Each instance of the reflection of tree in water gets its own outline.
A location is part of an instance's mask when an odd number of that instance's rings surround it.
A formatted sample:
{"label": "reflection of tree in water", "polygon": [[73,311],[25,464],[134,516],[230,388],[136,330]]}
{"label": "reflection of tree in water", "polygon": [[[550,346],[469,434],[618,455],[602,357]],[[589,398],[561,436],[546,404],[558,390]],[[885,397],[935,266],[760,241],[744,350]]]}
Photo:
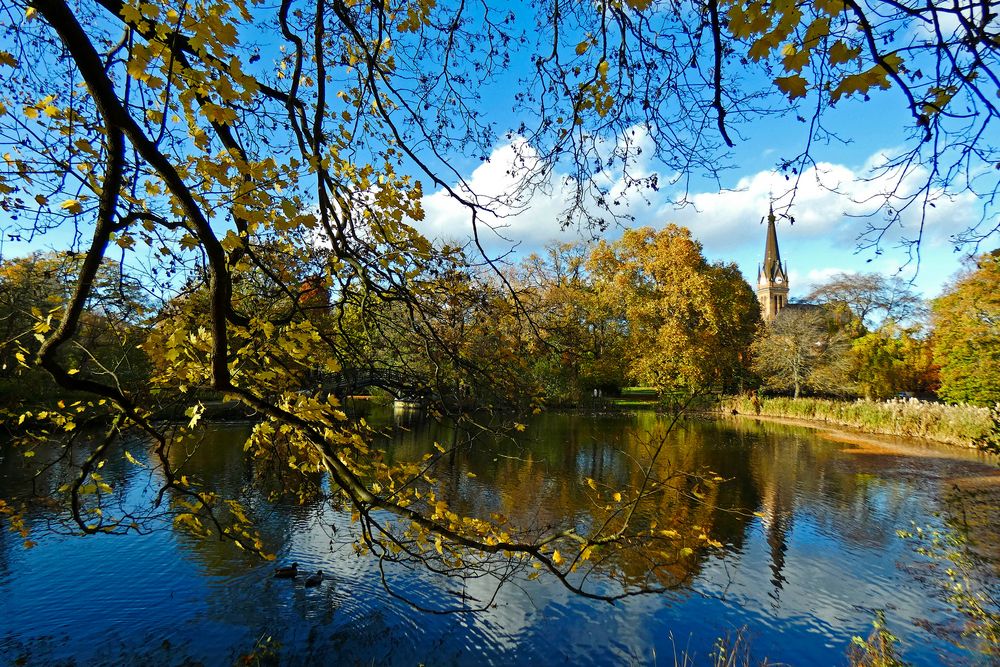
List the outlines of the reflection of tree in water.
{"label": "reflection of tree in water", "polygon": [[[7,530],[0,530],[0,584],[9,580],[11,576],[11,563],[14,549],[23,549],[22,540],[15,540],[13,534]],[[0,482],[4,481],[4,477],[0,476]]]}
{"label": "reflection of tree in water", "polygon": [[[496,513],[507,517],[515,528],[529,532],[570,527],[582,532],[619,520],[628,492],[642,486],[645,463],[652,453],[650,432],[663,427],[648,416],[607,419],[577,418],[566,415],[545,415],[536,420],[523,442],[481,438],[457,447],[457,456],[435,475],[441,498],[462,514],[483,517]],[[671,482],[642,502],[632,521],[638,530],[657,533],[653,548],[640,547],[638,541],[628,548],[617,549],[601,563],[602,573],[611,570],[627,586],[656,585],[670,588],[690,579],[697,570],[700,553],[713,536],[714,505],[722,488],[693,475],[703,464],[691,460],[702,445],[699,436],[681,432],[671,435],[665,452],[652,469],[653,477]],[[392,456],[414,459],[427,450],[429,441],[456,442],[455,434],[432,424],[423,432],[412,430],[396,435]],[[614,500],[615,493],[622,493],[620,501]]]}
{"label": "reflection of tree in water", "polygon": [[[857,472],[877,457],[847,458],[835,446],[816,446],[815,435],[777,424],[700,422],[672,433],[668,449],[654,472],[663,478],[678,470],[711,470],[727,480],[719,485],[678,484],[643,506],[637,518],[644,530],[655,521],[658,530],[675,531],[680,537],[702,532],[734,549],[741,549],[756,511],[760,513],[769,555],[774,598],[786,583],[786,556],[796,513],[807,507],[811,520],[821,529],[867,548],[893,539],[892,520],[907,510],[905,484],[894,484]],[[590,477],[601,491],[635,488],[641,481],[641,469],[634,464],[647,454],[641,442],[655,422],[647,416],[603,420],[550,414],[538,418],[522,443],[471,434],[431,420],[408,420],[394,433],[387,457],[417,461],[438,441],[451,449],[434,473],[440,497],[461,514],[483,517],[501,513],[525,531],[565,526],[588,529],[609,517],[607,494],[600,504],[583,480]],[[705,555],[700,542],[674,538],[670,548],[655,552],[639,549],[622,551],[604,566],[614,568],[628,585],[649,584],[652,578],[662,586],[675,586],[696,574]],[[286,517],[263,528],[269,543],[279,544],[290,538],[291,523],[317,522],[316,506],[288,506]],[[243,467],[236,447],[227,458],[220,452],[190,461],[193,467],[204,468],[205,474],[236,481]],[[677,556],[684,548],[693,548],[695,553]],[[886,463],[874,461],[879,469]]]}
{"label": "reflection of tree in water", "polygon": [[[673,588],[697,575],[711,551],[704,548],[710,539],[724,543],[729,551],[742,549],[757,511],[762,514],[775,598],[785,584],[788,543],[797,512],[808,511],[810,522],[844,540],[870,547],[894,538],[892,521],[907,511],[906,484],[889,482],[858,472],[874,464],[876,473],[894,464],[880,457],[854,457],[842,454],[837,446],[816,446],[815,437],[796,429],[773,424],[701,421],[682,423],[669,439],[652,472],[654,477],[672,482],[640,504],[632,523],[639,531],[663,533],[653,543],[594,554],[601,577],[610,572],[627,587],[650,585]],[[456,429],[432,420],[409,420],[394,432],[386,459],[419,460],[439,442],[451,450],[431,472],[440,498],[461,515],[484,517],[500,513],[525,532],[572,527],[584,532],[614,518],[621,505],[612,496],[640,486],[657,418],[647,414],[606,419],[547,414],[534,421],[520,442]],[[180,472],[207,481],[230,497],[240,497],[271,551],[307,533],[324,558],[341,558],[354,535],[343,529],[348,520],[332,509],[325,494],[287,500],[258,491],[263,470],[250,465],[241,447],[247,428],[216,426],[203,441],[171,449],[171,464]],[[212,575],[241,578],[255,562],[223,541],[197,539],[177,530],[185,552]],[[710,470],[725,480],[717,485],[682,473]],[[24,484],[13,461],[4,459],[0,471]],[[139,487],[159,487],[138,479],[120,492],[127,496]],[[53,489],[60,476],[58,465],[41,484]],[[108,462],[109,468],[131,465],[122,459]],[[331,523],[341,528],[333,545]],[[263,609],[252,616],[265,617],[275,609]],[[0,543],[1,552],[14,548],[7,541]],[[314,486],[322,491],[322,478],[317,475]],[[280,492],[280,482],[269,488]],[[131,450],[142,455],[138,445]]]}
{"label": "reflection of tree in water", "polygon": [[[799,427],[767,422],[735,422],[730,427],[750,440],[751,478],[758,489],[772,488],[770,504],[776,507],[788,506],[789,502],[779,497],[782,489],[792,489],[790,511],[808,508],[811,521],[828,534],[842,535],[850,542],[867,547],[878,547],[893,539],[896,520],[908,512],[913,501],[912,482],[900,478],[899,462],[905,457],[865,454],[859,456],[842,452],[845,446],[825,443],[813,432],[804,431]],[[931,473],[922,466],[919,477],[924,478]],[[767,511],[762,503],[761,511]]]}
{"label": "reflection of tree in water", "polygon": [[[322,506],[322,499],[316,495],[307,503],[281,501],[281,478],[268,474],[266,458],[262,457],[252,460],[242,448],[250,432],[250,426],[245,424],[217,425],[201,434],[200,438],[173,444],[168,454],[172,466],[178,473],[192,476],[203,482],[205,488],[237,500],[259,530],[263,541],[271,550],[288,542],[296,526],[305,523],[308,516],[317,514]],[[176,529],[177,536],[185,545],[185,551],[212,575],[229,577],[242,575],[251,567],[260,565],[260,559],[246,552],[234,548],[228,541],[202,538],[182,529]],[[281,502],[281,512],[275,513],[272,501]]]}
{"label": "reflection of tree in water", "polygon": [[[80,463],[96,449],[99,433],[81,428],[71,433],[33,441],[30,459],[20,449],[8,444],[0,444],[0,488],[13,505],[26,511],[24,516],[31,529],[34,542],[52,534],[67,534],[78,535],[81,531],[63,501],[70,486],[79,480]],[[121,517],[127,532],[146,533],[160,525],[164,508],[147,506],[156,484],[155,474],[143,467],[135,465],[122,456],[108,459],[102,463],[98,471],[105,478],[125,481],[111,489],[101,488],[99,504],[91,499],[81,501],[81,512],[93,522],[101,516],[95,508],[106,514]],[[122,446],[142,458],[145,445],[141,440],[126,439]]]}

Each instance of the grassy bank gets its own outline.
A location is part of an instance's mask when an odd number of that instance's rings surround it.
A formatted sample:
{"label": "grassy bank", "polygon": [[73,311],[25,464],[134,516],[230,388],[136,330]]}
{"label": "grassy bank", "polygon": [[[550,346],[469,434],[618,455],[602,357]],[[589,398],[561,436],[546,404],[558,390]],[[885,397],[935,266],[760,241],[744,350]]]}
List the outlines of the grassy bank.
{"label": "grassy bank", "polygon": [[[882,402],[861,400],[851,402],[809,398],[764,397],[760,401],[760,414],[766,416],[813,420],[859,429],[866,432],[909,437],[920,437],[954,445],[970,447],[988,434],[994,425],[989,408],[965,405],[948,405],[911,399],[900,399]],[[744,396],[722,398],[721,407],[727,413],[735,409],[742,414],[756,414],[751,398]]]}

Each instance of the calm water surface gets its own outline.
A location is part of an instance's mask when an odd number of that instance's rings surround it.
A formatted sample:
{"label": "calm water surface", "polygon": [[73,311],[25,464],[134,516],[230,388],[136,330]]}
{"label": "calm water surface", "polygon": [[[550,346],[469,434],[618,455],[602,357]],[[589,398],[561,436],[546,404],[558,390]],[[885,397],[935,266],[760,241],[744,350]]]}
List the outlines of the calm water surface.
{"label": "calm water surface", "polygon": [[[266,542],[282,562],[297,561],[303,573],[322,568],[328,577],[318,589],[272,578],[272,564],[256,562],[226,542],[195,539],[168,526],[144,536],[75,538],[44,536],[36,548],[24,551],[17,536],[0,531],[0,664],[231,664],[269,636],[283,664],[672,664],[683,650],[706,662],[717,637],[746,626],[756,656],[794,665],[843,665],[852,635],[868,635],[874,609],[884,609],[907,661],[922,665],[976,661],[923,628],[955,620],[933,589],[912,575],[924,565],[896,529],[938,523],[946,494],[956,478],[995,474],[995,468],[971,455],[963,458],[867,452],[804,428],[736,420],[723,422],[687,421],[671,436],[666,455],[673,465],[692,470],[706,466],[727,479],[702,505],[674,505],[663,510],[705,526],[725,547],[694,559],[677,591],[610,604],[578,598],[551,579],[518,580],[502,588],[489,612],[441,615],[418,612],[384,592],[374,560],[353,554],[348,517],[319,506],[274,504],[252,497]],[[641,454],[643,435],[657,423],[655,414],[606,417],[543,415],[530,424],[522,443],[477,441],[461,450],[441,485],[451,507],[471,513],[497,511],[538,525],[588,511],[587,477],[620,489],[634,479],[632,458]],[[245,495],[252,475],[241,448],[247,425],[218,425],[184,468],[233,495]],[[455,580],[443,581],[424,571],[389,570],[389,584],[423,606],[440,609],[460,601]],[[453,435],[446,427],[411,417],[400,423],[390,445],[390,457],[413,460]],[[0,450],[0,490],[27,484],[25,469],[11,452]],[[138,475],[122,497],[126,504],[156,491]],[[494,591],[482,581],[468,580],[463,592],[474,599],[489,599]],[[367,416],[374,425],[387,428],[395,424],[391,411],[374,410]],[[40,510],[30,518],[39,529],[53,517]]]}

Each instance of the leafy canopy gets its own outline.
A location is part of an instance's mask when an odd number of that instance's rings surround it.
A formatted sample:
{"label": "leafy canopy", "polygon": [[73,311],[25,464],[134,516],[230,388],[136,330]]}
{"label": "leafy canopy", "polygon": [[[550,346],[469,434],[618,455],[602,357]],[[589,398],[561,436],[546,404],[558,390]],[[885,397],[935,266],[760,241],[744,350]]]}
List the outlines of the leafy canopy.
{"label": "leafy canopy", "polygon": [[[654,543],[670,561],[672,538],[632,523],[635,504],[667,487],[650,464],[635,493],[608,504],[608,516],[585,534],[568,525],[529,538],[501,518],[459,516],[436,494],[430,462],[388,464],[373,450],[364,424],[347,419],[334,392],[314,392],[316,378],[335,379],[360,366],[389,378],[404,375],[446,407],[460,405],[464,389],[512,360],[502,353],[480,364],[463,341],[470,297],[466,256],[417,233],[426,186],[463,204],[475,231],[488,210],[502,210],[560,168],[569,170],[569,199],[562,219],[603,227],[616,219],[608,169],[624,170],[628,186],[660,187],[657,176],[630,173],[637,154],[649,150],[678,180],[699,172],[717,176],[738,129],[768,113],[808,113],[811,137],[824,136],[823,116],[830,107],[884,88],[896,89],[911,115],[912,140],[884,168],[923,177],[923,187],[900,202],[889,196],[889,224],[909,205],[926,206],[957,188],[992,193],[998,172],[965,168],[998,162],[984,132],[996,113],[995,41],[991,18],[940,4],[892,3],[879,12],[857,2],[697,2],[667,5],[635,0],[530,5],[394,0],[375,4],[348,0],[227,1],[13,0],[0,17],[0,206],[7,235],[16,239],[66,239],[79,260],[57,316],[33,312],[19,365],[43,369],[63,390],[93,396],[29,416],[43,424],[43,438],[73,432],[81,419],[99,419],[106,431],[56,487],[79,533],[130,532],[168,504],[177,524],[198,534],[222,534],[243,548],[266,552],[241,506],[212,492],[209,482],[178,474],[171,451],[197,441],[205,396],[239,402],[262,417],[247,448],[286,466],[292,493],[316,493],[315,472],[328,474],[335,497],[355,508],[365,547],[406,562],[430,562],[446,571],[531,560],[575,587],[568,575],[594,555]],[[128,325],[149,331],[143,347],[156,369],[150,385],[131,386],[114,365],[78,363],[95,305],[103,268],[113,259],[159,315],[153,322],[137,312]],[[101,470],[108,457],[130,456],[122,436],[140,432],[157,464],[148,473],[159,491],[147,513],[114,514],[105,501],[117,483]],[[485,159],[500,137],[515,138],[526,167],[516,190],[497,200],[476,195],[461,179],[463,160]],[[668,231],[695,298],[733,281],[733,270],[700,264],[692,240]],[[657,378],[688,383],[710,379],[684,356],[650,370]],[[512,90],[513,123],[487,113],[483,90],[493,84]],[[710,350],[744,323],[702,307]],[[525,314],[500,273],[495,312],[520,325]],[[166,399],[188,416],[184,424],[168,433],[155,421]],[[670,319],[658,327],[664,342],[696,334]],[[812,143],[782,166],[799,173],[812,159]],[[607,259],[639,267],[640,253],[624,248]],[[530,62],[523,79],[510,86],[512,62]],[[974,236],[996,225],[989,212]]]}
{"label": "leafy canopy", "polygon": [[989,406],[1000,402],[1000,294],[996,291],[1000,280],[1000,258],[994,253],[980,257],[975,268],[960,278],[941,296],[934,300],[932,307],[936,363],[940,364],[940,396],[947,401],[969,403]]}

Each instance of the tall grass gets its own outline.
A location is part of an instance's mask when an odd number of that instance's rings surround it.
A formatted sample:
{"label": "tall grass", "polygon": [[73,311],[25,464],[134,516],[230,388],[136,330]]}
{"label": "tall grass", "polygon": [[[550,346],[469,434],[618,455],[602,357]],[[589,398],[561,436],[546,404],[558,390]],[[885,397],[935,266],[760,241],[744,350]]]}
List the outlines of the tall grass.
{"label": "tall grass", "polygon": [[[811,420],[856,428],[866,432],[909,437],[919,437],[955,445],[970,447],[985,440],[995,427],[990,408],[967,405],[949,405],[910,398],[885,401],[858,400],[853,402],[810,398],[765,397],[760,400],[760,415]],[[755,406],[749,396],[734,396],[722,398],[721,407],[727,413],[735,410],[742,414],[756,414]]]}

